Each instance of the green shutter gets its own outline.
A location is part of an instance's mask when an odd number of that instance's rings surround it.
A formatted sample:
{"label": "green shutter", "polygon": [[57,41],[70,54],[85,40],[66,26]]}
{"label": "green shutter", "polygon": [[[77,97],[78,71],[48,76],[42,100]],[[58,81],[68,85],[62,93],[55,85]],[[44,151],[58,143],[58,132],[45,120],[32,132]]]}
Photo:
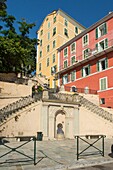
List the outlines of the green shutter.
{"label": "green shutter", "polygon": [[83,78],[83,67],[81,70],[81,75]]}
{"label": "green shutter", "polygon": [[106,58],[105,61],[105,68],[108,68],[108,58]]}
{"label": "green shutter", "polygon": [[105,49],[108,48],[108,39],[106,37],[105,42]]}
{"label": "green shutter", "polygon": [[96,39],[98,39],[98,28],[96,28],[95,31]]}
{"label": "green shutter", "polygon": [[90,73],[90,63],[88,66],[88,76]]}
{"label": "green shutter", "polygon": [[108,24],[104,23],[104,34],[107,34],[107,25]]}
{"label": "green shutter", "polygon": [[97,64],[97,71],[99,71],[99,62],[98,60],[96,66]]}
{"label": "green shutter", "polygon": [[98,42],[95,46],[95,47],[98,52]]}

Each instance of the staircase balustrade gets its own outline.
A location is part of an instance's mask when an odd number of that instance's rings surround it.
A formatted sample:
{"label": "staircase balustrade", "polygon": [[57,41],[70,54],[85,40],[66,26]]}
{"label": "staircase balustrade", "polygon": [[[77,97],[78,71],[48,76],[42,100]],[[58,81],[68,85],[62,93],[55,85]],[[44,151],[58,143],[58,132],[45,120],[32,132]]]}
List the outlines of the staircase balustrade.
{"label": "staircase balustrade", "polygon": [[81,104],[89,110],[103,118],[111,122],[113,122],[113,115],[107,111],[106,111],[95,104],[88,100],[82,96],[79,95],[79,97]]}
{"label": "staircase balustrade", "polygon": [[0,110],[0,122],[2,122],[8,118],[8,117],[14,113],[15,113],[19,110],[22,109],[27,106],[31,104],[35,101],[31,96],[26,96],[28,97],[25,97],[15,102],[13,102],[13,103],[8,105],[1,109]]}

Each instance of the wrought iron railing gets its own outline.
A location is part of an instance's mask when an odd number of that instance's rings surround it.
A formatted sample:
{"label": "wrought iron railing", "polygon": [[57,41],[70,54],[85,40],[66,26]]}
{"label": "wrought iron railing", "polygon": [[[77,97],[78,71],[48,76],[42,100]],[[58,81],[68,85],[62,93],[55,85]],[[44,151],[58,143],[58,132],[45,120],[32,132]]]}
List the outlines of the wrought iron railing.
{"label": "wrought iron railing", "polygon": [[97,94],[97,90],[90,89],[86,88],[88,89],[84,88],[80,88],[74,87],[74,90],[73,87],[67,86],[65,84],[64,89],[65,87],[65,91],[71,91],[80,93],[91,94]]}
{"label": "wrought iron railing", "polygon": [[76,56],[76,58],[75,62],[72,63],[70,59],[68,59],[67,65],[64,66],[64,64],[61,64],[58,69],[60,71],[65,70],[70,67],[77,66],[75,65],[82,61],[86,61],[85,60],[87,61],[87,59],[102,52],[102,51],[106,50],[111,47],[113,46],[113,39],[112,39],[108,41],[108,47],[104,48],[106,49],[98,48],[99,49],[95,48],[92,48],[92,49],[88,47],[89,51],[88,50],[87,56],[79,55],[81,56]]}

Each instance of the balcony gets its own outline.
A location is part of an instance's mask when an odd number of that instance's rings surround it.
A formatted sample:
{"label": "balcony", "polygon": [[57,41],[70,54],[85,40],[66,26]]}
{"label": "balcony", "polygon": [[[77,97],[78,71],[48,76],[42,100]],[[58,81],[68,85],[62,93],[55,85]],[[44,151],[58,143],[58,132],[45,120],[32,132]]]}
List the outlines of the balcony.
{"label": "balcony", "polygon": [[103,54],[113,51],[113,39],[107,42],[107,46],[105,46],[104,41],[103,39],[102,41],[98,43],[98,47],[93,49],[89,49],[87,53],[86,52],[85,56],[81,55],[82,56],[76,56],[76,58],[75,62],[71,63],[70,59],[69,61],[68,59],[67,67],[64,67],[64,65],[60,65],[59,70],[57,73],[63,73],[69,70],[79,66],[85,63],[101,56],[101,55],[105,55]]}

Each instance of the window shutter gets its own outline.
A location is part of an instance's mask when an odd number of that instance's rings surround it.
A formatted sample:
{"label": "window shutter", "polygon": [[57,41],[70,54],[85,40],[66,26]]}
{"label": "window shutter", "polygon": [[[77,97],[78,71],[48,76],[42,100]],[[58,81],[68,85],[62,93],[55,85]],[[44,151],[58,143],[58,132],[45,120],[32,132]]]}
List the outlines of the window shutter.
{"label": "window shutter", "polygon": [[106,58],[105,61],[105,68],[108,68],[108,58]]}
{"label": "window shutter", "polygon": [[105,39],[105,48],[108,48],[108,39]]}
{"label": "window shutter", "polygon": [[95,46],[95,47],[98,52],[98,42]]}
{"label": "window shutter", "polygon": [[99,61],[97,61],[97,71],[99,71]]}
{"label": "window shutter", "polygon": [[104,34],[107,34],[107,25],[108,24],[104,23]]}
{"label": "window shutter", "polygon": [[97,27],[95,31],[96,39],[98,39],[98,29]]}
{"label": "window shutter", "polygon": [[90,74],[90,63],[88,66],[88,74]]}
{"label": "window shutter", "polygon": [[82,78],[83,76],[83,69],[82,67],[81,72]]}

